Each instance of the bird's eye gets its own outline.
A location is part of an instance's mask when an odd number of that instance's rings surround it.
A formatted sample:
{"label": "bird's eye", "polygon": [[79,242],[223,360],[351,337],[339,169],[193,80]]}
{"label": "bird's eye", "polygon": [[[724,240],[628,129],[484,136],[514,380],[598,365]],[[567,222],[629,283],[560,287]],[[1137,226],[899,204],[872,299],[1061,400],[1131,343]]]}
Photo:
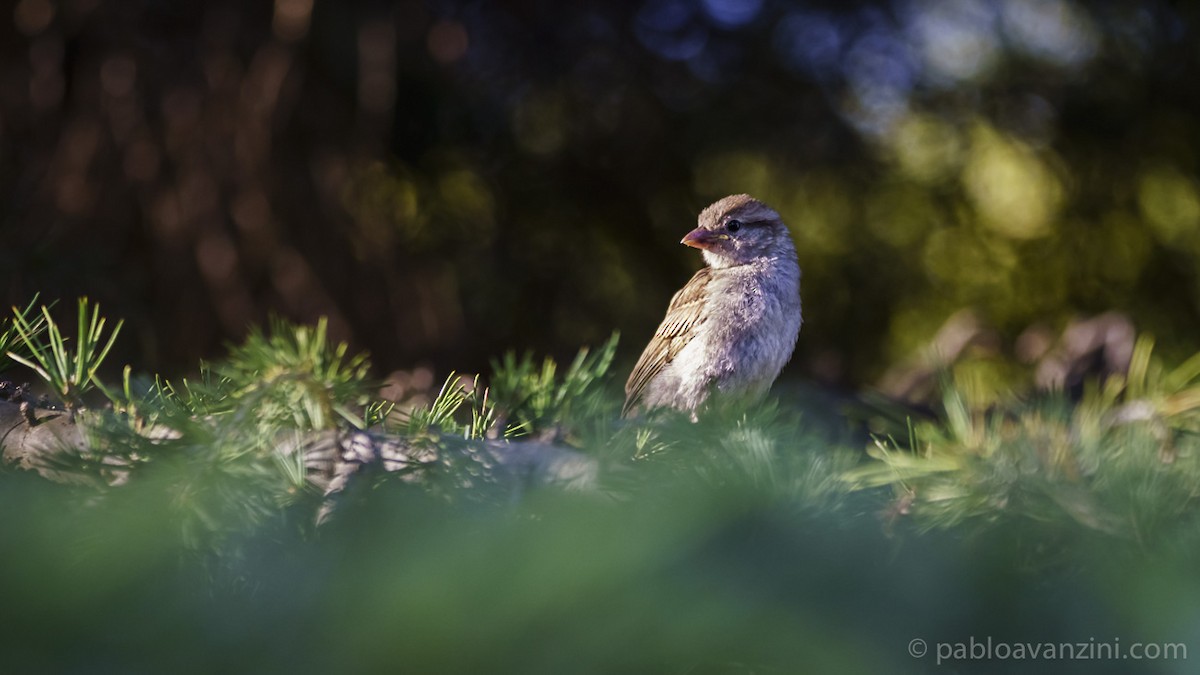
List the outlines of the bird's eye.
{"label": "bird's eye", "polygon": [[737,232],[741,228],[742,224],[739,220],[733,219],[735,220],[729,220],[726,224],[726,229],[730,232]]}

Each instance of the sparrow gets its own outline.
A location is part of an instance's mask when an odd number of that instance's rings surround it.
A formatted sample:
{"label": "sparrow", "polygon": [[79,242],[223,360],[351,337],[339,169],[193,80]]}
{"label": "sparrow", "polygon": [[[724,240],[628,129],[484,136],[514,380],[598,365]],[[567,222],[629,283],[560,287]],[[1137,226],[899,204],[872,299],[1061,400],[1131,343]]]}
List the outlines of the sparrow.
{"label": "sparrow", "polygon": [[671,300],[665,317],[635,365],[625,387],[626,399],[622,413],[625,418],[641,410],[668,407],[695,414],[713,396],[755,402],[763,397],[793,353],[802,322],[800,290],[801,272],[790,232],[775,210],[746,194],[726,196],[700,212],[697,227],[682,238],[681,243],[701,250],[705,264]]}

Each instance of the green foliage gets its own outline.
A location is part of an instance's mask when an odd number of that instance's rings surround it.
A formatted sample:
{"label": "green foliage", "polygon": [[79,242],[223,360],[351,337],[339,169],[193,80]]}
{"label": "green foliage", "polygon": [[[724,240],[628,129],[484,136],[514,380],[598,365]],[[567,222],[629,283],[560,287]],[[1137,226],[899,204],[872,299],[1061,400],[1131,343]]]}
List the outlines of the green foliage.
{"label": "green foliage", "polygon": [[[59,581],[82,565],[90,582],[59,582],[75,603],[90,597],[96,612],[149,607],[207,641],[246,606],[287,608],[282,628],[256,608],[254,631],[279,630],[308,667],[366,669],[394,657],[381,634],[400,640],[411,668],[442,672],[559,672],[582,657],[611,669],[652,669],[664,659],[697,668],[787,669],[791,662],[876,673],[906,655],[879,647],[919,637],[953,639],[945,625],[869,620],[881,612],[946,612],[936,598],[993,593],[1030,603],[1048,635],[1079,620],[1054,614],[1063,603],[1124,603],[1137,628],[1159,625],[1114,582],[1143,566],[1147,549],[1160,561],[1191,560],[1200,548],[1200,356],[1171,369],[1154,355],[1150,338],[1139,339],[1128,373],[1088,387],[1077,402],[1055,392],[984,407],[947,382],[938,417],[910,422],[898,437],[876,438],[868,453],[831,443],[811,414],[784,398],[749,407],[720,406],[692,417],[668,410],[620,421],[618,395],[605,387],[616,336],[596,351],[582,349],[567,369],[510,355],[497,362],[491,390],[451,374],[431,403],[401,415],[368,394],[367,361],[328,341],[324,322],[311,327],[274,323],[189,380],[139,379],[127,367],[112,409],[80,416],[89,442],[61,467],[95,479],[73,487],[29,484],[24,474],[0,472],[0,509],[23,517],[0,519],[0,555],[21,549],[16,575],[37,569]],[[305,455],[280,449],[319,434],[376,424],[449,458],[411,472],[353,480],[330,524],[314,525],[324,497],[311,486]],[[581,494],[504,485],[481,499],[488,482],[472,462],[452,459],[481,439],[549,431],[597,459],[603,469],[598,488]],[[61,591],[49,585],[9,588],[0,580],[5,596],[43,601]],[[309,655],[304,646],[330,629],[338,646],[334,655]],[[447,637],[469,633],[488,654],[488,667]],[[833,639],[865,625],[871,650],[851,649]],[[1046,599],[1030,579],[1061,580],[1060,602]],[[141,594],[147,576],[180,585]],[[531,661],[529,646],[547,642],[563,645]],[[616,660],[610,646],[614,635],[632,645]],[[28,653],[0,640],[13,664]],[[654,650],[637,646],[644,632],[655,634]],[[960,580],[986,576],[985,590]],[[329,611],[350,623],[319,622]],[[1143,592],[1162,595],[1163,589],[1147,581]],[[40,531],[65,519],[52,538]],[[1115,630],[1103,621],[1088,631]]]}
{"label": "green foliage", "polygon": [[273,319],[270,334],[253,329],[244,344],[233,349],[228,358],[217,370],[223,381],[235,383],[228,397],[240,407],[245,402],[269,425],[287,419],[286,425],[302,430],[334,428],[339,418],[359,428],[365,427],[361,411],[368,401],[362,394],[363,385],[370,364],[364,354],[347,357],[348,347],[344,342],[332,347],[328,342],[327,319],[321,318],[315,327],[293,326],[281,320]]}
{"label": "green foliage", "polygon": [[[41,317],[31,320],[27,315],[31,308],[23,312],[14,307],[11,327],[19,337],[24,348],[32,357],[28,358],[12,351],[6,352],[10,358],[32,369],[55,390],[70,411],[80,406],[83,396],[93,387],[105,390],[95,373],[108,354],[120,331],[123,321],[119,321],[105,340],[104,330],[106,319],[101,317],[99,304],[89,308],[87,297],[78,300],[76,345],[73,349],[67,346],[67,339],[50,314],[49,307],[41,306]],[[43,331],[47,337],[44,343],[41,338]]]}
{"label": "green foliage", "polygon": [[613,410],[611,398],[604,389],[605,379],[614,357],[620,334],[614,333],[596,352],[582,347],[559,380],[557,363],[551,358],[544,359],[539,367],[528,351],[519,360],[513,352],[506,353],[502,359],[492,361],[493,374],[490,389],[499,415],[508,421],[507,435],[533,434],[551,428],[573,428],[598,416],[612,417]]}
{"label": "green foliage", "polygon": [[368,428],[386,424],[385,423],[395,410],[396,406],[395,402],[383,400],[369,402],[364,412],[363,419],[364,425]]}
{"label": "green foliage", "polygon": [[581,349],[560,378],[558,364],[552,359],[546,357],[538,368],[529,352],[519,359],[510,351],[502,359],[491,361],[494,371],[490,378],[490,386],[484,387],[479,376],[474,377],[469,385],[454,372],[449,375],[432,401],[406,412],[397,428],[400,433],[417,438],[446,434],[467,439],[512,438],[545,433],[560,437],[587,425],[610,425],[614,409],[604,387],[608,370],[614,357],[618,337],[615,333],[595,352],[586,347]]}
{"label": "green foliage", "polygon": [[138,381],[127,367],[120,395],[112,396],[115,415],[98,412],[88,417],[87,429],[93,441],[81,454],[74,469],[113,482],[151,482],[174,496],[168,505],[179,521],[179,535],[193,550],[211,550],[240,532],[269,520],[286,507],[308,503],[310,524],[320,497],[311,486],[302,453],[282,454],[280,448],[314,433],[348,426],[360,428],[383,417],[387,405],[368,399],[366,376],[370,366],[364,354],[349,356],[347,344],[330,344],[324,320],[313,326],[296,326],[274,320],[269,333],[253,331],[242,345],[231,348],[228,357],[214,364],[202,363],[198,377],[176,383],[157,377],[151,382]]}
{"label": "green foliage", "polygon": [[[18,324],[25,326],[25,330],[32,340],[37,340],[46,329],[46,316],[34,312],[34,308],[37,302],[38,296],[36,293],[24,310],[12,307],[13,317],[0,320],[0,353],[21,357],[27,360],[33,356],[32,352],[27,349],[26,342],[22,337]],[[8,361],[0,360],[0,372],[4,371],[12,364]],[[12,360],[19,360],[14,356]]]}
{"label": "green foliage", "polygon": [[[605,463],[604,489],[629,494],[662,482],[752,493],[824,514],[874,500],[891,522],[913,522],[921,531],[959,527],[1026,526],[1045,535],[1091,532],[1150,545],[1195,527],[1200,480],[1200,355],[1170,369],[1154,356],[1150,337],[1139,339],[1127,374],[1088,387],[1078,403],[1054,393],[983,408],[947,381],[938,418],[910,421],[900,437],[875,437],[865,459],[857,449],[832,446],[804,414],[772,401],[750,408],[724,407],[705,410],[698,420],[670,410],[619,422],[617,396],[606,387],[617,335],[595,350],[585,348],[561,371],[553,360],[510,354],[495,362],[490,389],[451,373],[431,403],[396,416],[393,405],[368,394],[368,360],[328,341],[326,322],[309,327],[274,321],[269,332],[254,331],[222,361],[201,365],[198,378],[138,380],[127,366],[112,414],[98,412],[87,418],[88,447],[80,449],[74,469],[111,483],[150,480],[141,476],[171,475],[184,538],[200,548],[250,524],[266,522],[276,510],[314,499],[302,454],[279,453],[281,445],[317,432],[384,424],[416,445],[435,450],[473,441],[537,434],[541,439],[573,444]],[[116,332],[103,341],[105,320],[83,300],[79,303],[82,351],[72,351],[47,311],[41,314],[47,337],[44,345],[35,339],[38,322],[17,310],[11,328],[35,356],[31,364],[76,402],[111,346]],[[892,490],[891,506],[883,505],[880,487]],[[170,472],[166,466],[188,466],[188,471]]]}
{"label": "green foliage", "polygon": [[[451,372],[438,393],[428,405],[415,408],[406,414],[400,428],[401,432],[414,437],[448,434],[470,439],[484,438],[492,428],[496,418],[495,406],[489,401],[488,389],[480,387],[479,376],[473,379],[468,388],[456,373]],[[463,411],[467,411],[462,421]]]}
{"label": "green foliage", "polygon": [[[832,447],[800,414],[772,402],[750,408],[723,407],[706,410],[698,420],[669,410],[617,423],[618,399],[605,387],[617,340],[615,335],[597,350],[582,349],[562,374],[553,360],[510,354],[495,362],[490,389],[451,373],[432,402],[396,417],[393,404],[372,399],[367,392],[368,360],[328,341],[326,322],[308,328],[275,321],[268,333],[255,331],[222,362],[203,364],[196,379],[139,381],[127,366],[112,415],[91,415],[87,427],[91,441],[75,468],[115,483],[135,479],[151,466],[182,464],[192,467],[173,489],[185,518],[184,538],[199,543],[269,518],[272,511],[312,496],[302,455],[279,454],[280,442],[318,431],[383,424],[415,443],[435,450],[451,442],[535,434],[572,443],[606,463],[606,488],[625,493],[659,481],[748,490],[809,509],[834,512],[887,486],[894,493],[888,517],[910,516],[919,529],[1033,523],[1044,533],[1087,530],[1148,543],[1161,540],[1166,532],[1192,527],[1200,470],[1197,424],[1200,407],[1200,356],[1169,369],[1153,356],[1150,338],[1139,339],[1127,375],[1090,386],[1076,404],[1059,395],[1044,395],[998,407],[978,408],[956,386],[944,383],[941,417],[909,422],[900,439],[876,437],[864,462],[856,449]],[[78,382],[88,383],[114,340],[101,341],[105,320],[83,300],[80,304],[83,352],[69,353],[57,324],[43,311],[47,345],[33,341],[37,323],[18,311],[12,329],[63,383],[62,391],[79,396]]]}
{"label": "green foliage", "polygon": [[921,528],[946,528],[972,523],[978,526],[1019,523],[1053,536],[1085,529],[1158,547],[1174,536],[1190,536],[1200,523],[1200,439],[1196,434],[1200,411],[1200,354],[1174,369],[1166,369],[1152,354],[1153,340],[1144,336],[1137,342],[1127,376],[1091,384],[1076,404],[1060,393],[1044,394],[1005,408],[971,409],[963,395],[951,386],[944,389],[942,419],[913,422],[907,440],[877,438],[869,452],[873,460],[845,474],[854,488],[893,487],[896,513],[911,513]]}
{"label": "green foliage", "polygon": [[593,450],[613,462],[628,463],[630,470],[616,472],[608,478],[616,489],[630,489],[633,485],[690,484],[702,489],[729,490],[784,501],[795,508],[829,511],[838,510],[847,496],[842,476],[859,462],[860,451],[830,445],[827,439],[813,429],[805,415],[783,410],[777,401],[767,401],[748,410],[731,407],[711,408],[694,421],[690,415],[664,409],[653,416],[630,420],[607,438],[595,441],[603,445]]}

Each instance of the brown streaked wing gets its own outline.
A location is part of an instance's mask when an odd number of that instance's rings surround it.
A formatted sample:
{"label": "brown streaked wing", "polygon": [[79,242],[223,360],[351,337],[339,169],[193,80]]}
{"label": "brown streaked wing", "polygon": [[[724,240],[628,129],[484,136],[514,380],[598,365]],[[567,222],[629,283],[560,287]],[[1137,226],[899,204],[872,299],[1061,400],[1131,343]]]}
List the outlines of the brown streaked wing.
{"label": "brown streaked wing", "polygon": [[626,417],[640,400],[647,385],[695,336],[697,326],[701,323],[705,290],[711,278],[712,268],[704,267],[695,274],[688,283],[673,296],[665,317],[634,367],[625,387],[627,397],[621,413]]}

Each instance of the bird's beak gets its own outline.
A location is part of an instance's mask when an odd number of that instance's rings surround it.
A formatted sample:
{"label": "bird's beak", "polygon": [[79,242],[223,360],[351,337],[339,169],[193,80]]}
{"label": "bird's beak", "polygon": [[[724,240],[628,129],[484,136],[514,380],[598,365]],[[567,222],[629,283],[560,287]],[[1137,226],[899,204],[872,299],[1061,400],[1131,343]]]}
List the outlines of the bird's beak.
{"label": "bird's beak", "polygon": [[692,247],[704,250],[710,249],[719,242],[729,239],[729,235],[712,231],[704,228],[698,228],[688,233],[679,243]]}

